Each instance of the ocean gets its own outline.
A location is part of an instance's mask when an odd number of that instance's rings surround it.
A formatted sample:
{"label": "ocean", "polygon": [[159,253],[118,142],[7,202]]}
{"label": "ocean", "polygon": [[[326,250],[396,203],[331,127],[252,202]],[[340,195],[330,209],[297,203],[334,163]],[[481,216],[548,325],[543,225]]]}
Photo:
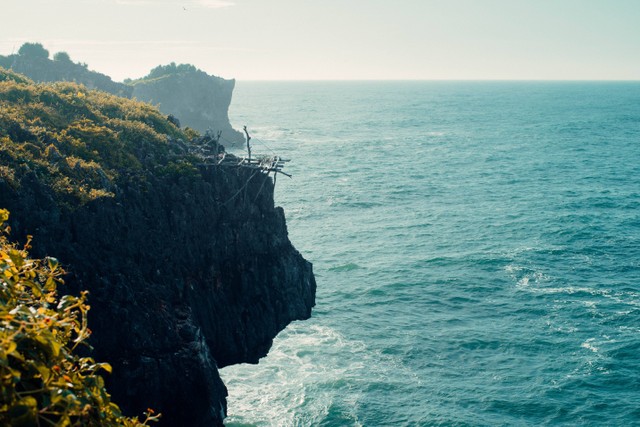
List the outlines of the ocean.
{"label": "ocean", "polygon": [[237,365],[220,371],[230,392],[228,426],[441,426],[640,425],[640,82],[241,82],[236,85],[230,115],[234,127],[249,126],[255,154],[277,154],[291,160],[284,169],[294,177],[278,176],[275,192],[276,204],[285,208],[290,240],[313,265],[319,287],[312,319],[292,324],[276,338],[270,354],[257,365]]}

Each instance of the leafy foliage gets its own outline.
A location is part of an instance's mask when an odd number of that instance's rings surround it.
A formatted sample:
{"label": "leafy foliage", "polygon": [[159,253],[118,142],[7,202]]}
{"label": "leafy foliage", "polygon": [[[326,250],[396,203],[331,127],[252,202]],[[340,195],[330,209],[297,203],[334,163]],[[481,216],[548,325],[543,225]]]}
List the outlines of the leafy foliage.
{"label": "leafy foliage", "polygon": [[15,426],[120,426],[133,427],[146,425],[151,421],[155,421],[160,417],[148,409],[144,422],[123,416],[118,406],[111,401],[99,372],[111,372],[111,366],[106,363],[99,363],[88,357],[80,357],[75,351],[78,346],[83,345],[91,333],[87,326],[87,314],[90,307],[87,303],[87,293],[82,293],[79,297],[58,295],[57,288],[62,282],[63,269],[55,258],[31,259],[28,254],[29,242],[22,249],[9,242],[7,237],[9,230],[4,224],[10,215],[5,209],[0,210],[0,425]]}
{"label": "leafy foliage", "polygon": [[18,55],[26,56],[34,58],[48,59],[49,55],[49,51],[44,48],[42,44],[38,43],[24,43],[18,51]]}
{"label": "leafy foliage", "polygon": [[3,70],[5,69],[0,69],[0,82],[10,81],[16,83],[27,84],[32,82],[27,78],[19,74],[9,71]]}
{"label": "leafy foliage", "polygon": [[188,163],[196,161],[186,155],[180,145],[170,142],[180,140],[187,141],[193,136],[181,130],[154,107],[147,104],[97,91],[93,91],[74,83],[37,84],[18,74],[0,68],[0,165],[0,177],[17,189],[21,177],[32,172],[69,205],[76,206],[97,198],[112,196],[120,175],[142,175],[153,172],[174,171],[176,163]]}
{"label": "leafy foliage", "polygon": [[6,68],[10,68],[12,64],[14,56],[16,55],[4,56],[0,55],[0,67]]}
{"label": "leafy foliage", "polygon": [[63,51],[55,53],[52,59],[55,61],[67,63],[72,63],[71,59],[68,53]]}
{"label": "leafy foliage", "polygon": [[152,69],[146,78],[152,79],[162,77],[167,75],[180,74],[192,73],[197,71],[196,67],[190,64],[181,64],[177,65],[173,62],[165,66],[161,65],[156,67]]}
{"label": "leafy foliage", "polygon": [[194,75],[206,78],[208,76],[205,72],[190,64],[176,64],[174,61],[169,64],[165,65],[160,65],[152,69],[149,74],[141,78],[133,80],[129,79],[125,79],[125,83],[134,86],[141,84],[147,84],[151,82],[154,82],[172,77],[178,77],[191,76],[192,79]]}

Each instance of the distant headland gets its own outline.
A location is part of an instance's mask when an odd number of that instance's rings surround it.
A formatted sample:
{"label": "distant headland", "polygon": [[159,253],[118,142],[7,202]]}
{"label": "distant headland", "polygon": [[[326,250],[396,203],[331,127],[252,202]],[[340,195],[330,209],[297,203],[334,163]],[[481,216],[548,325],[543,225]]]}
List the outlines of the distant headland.
{"label": "distant headland", "polygon": [[162,113],[176,117],[180,125],[194,129],[203,134],[208,130],[222,133],[222,141],[228,145],[235,145],[244,143],[244,135],[232,127],[229,120],[228,111],[236,81],[210,75],[192,65],[173,63],[156,67],[145,77],[138,79],[126,79],[123,83],[113,81],[109,76],[89,69],[87,64],[73,61],[66,52],[56,52],[50,60],[50,52],[39,43],[24,43],[17,53],[5,56],[0,55],[0,66],[12,70],[37,82],[48,82],[67,81],[82,84],[89,89],[94,89],[156,105]]}

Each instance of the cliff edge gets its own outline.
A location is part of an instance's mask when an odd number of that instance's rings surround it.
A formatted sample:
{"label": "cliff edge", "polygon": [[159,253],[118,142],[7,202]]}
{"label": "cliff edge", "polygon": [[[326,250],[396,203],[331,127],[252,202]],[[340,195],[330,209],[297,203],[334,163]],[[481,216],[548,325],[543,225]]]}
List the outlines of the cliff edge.
{"label": "cliff edge", "polygon": [[273,206],[273,181],[266,174],[242,167],[203,167],[193,154],[185,134],[149,105],[93,91],[74,84],[35,85],[27,79],[0,69],[0,206],[11,210],[13,235],[22,238],[32,233],[34,255],[56,255],[70,273],[65,292],[90,291],[92,342],[95,358],[112,363],[113,373],[106,381],[114,399],[126,413],[140,413],[149,406],[163,413],[162,426],[221,426],[226,412],[226,389],[219,376],[217,368],[236,363],[254,363],[266,355],[276,334],[292,321],[310,317],[316,286],[311,266],[289,242],[283,209]]}
{"label": "cliff edge", "polygon": [[222,139],[225,143],[238,144],[244,142],[244,135],[231,127],[228,112],[236,80],[229,80],[210,75],[192,65],[171,63],[165,66],[159,66],[153,69],[146,77],[128,82],[133,88],[132,96],[141,101],[147,102],[158,106],[159,110],[166,114],[171,114],[177,117],[182,123],[203,133],[210,129],[222,132]]}

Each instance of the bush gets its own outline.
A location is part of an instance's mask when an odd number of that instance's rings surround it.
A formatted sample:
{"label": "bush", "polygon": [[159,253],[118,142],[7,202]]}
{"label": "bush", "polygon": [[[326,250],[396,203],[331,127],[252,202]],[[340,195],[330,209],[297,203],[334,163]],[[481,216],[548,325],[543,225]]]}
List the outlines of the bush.
{"label": "bush", "polygon": [[49,51],[44,48],[42,44],[38,43],[24,43],[20,48],[18,52],[19,55],[33,58],[48,59],[49,55]]}
{"label": "bush", "polygon": [[65,63],[72,63],[71,59],[68,53],[63,51],[55,53],[52,60]]}
{"label": "bush", "polygon": [[186,74],[196,72],[199,70],[196,67],[190,64],[181,64],[177,65],[173,62],[165,66],[161,65],[156,67],[149,72],[145,79],[152,79],[170,75]]}
{"label": "bush", "polygon": [[[0,68],[0,164],[3,168],[0,178],[10,177],[10,183],[19,183],[26,174],[35,172],[40,182],[54,190],[58,199],[71,207],[80,206],[97,198],[112,197],[118,181],[124,176],[147,174],[184,158],[184,152],[175,144],[169,144],[169,140],[189,140],[193,131],[182,131],[155,108],[147,104],[88,89],[82,85],[66,82],[50,84],[37,84],[13,72]],[[70,164],[61,160],[71,158],[79,159]]]}
{"label": "bush", "polygon": [[123,416],[118,406],[111,401],[99,372],[111,372],[111,366],[106,363],[98,363],[89,357],[81,357],[75,352],[78,347],[84,345],[91,332],[87,326],[87,315],[89,308],[86,291],[78,297],[67,295],[59,297],[56,288],[62,284],[63,270],[55,258],[31,259],[28,254],[29,241],[22,249],[9,242],[7,236],[10,229],[4,224],[9,216],[8,211],[0,208],[0,425],[11,426],[120,426],[133,427],[146,425],[151,421],[155,421],[160,417],[149,410],[144,421]]}

